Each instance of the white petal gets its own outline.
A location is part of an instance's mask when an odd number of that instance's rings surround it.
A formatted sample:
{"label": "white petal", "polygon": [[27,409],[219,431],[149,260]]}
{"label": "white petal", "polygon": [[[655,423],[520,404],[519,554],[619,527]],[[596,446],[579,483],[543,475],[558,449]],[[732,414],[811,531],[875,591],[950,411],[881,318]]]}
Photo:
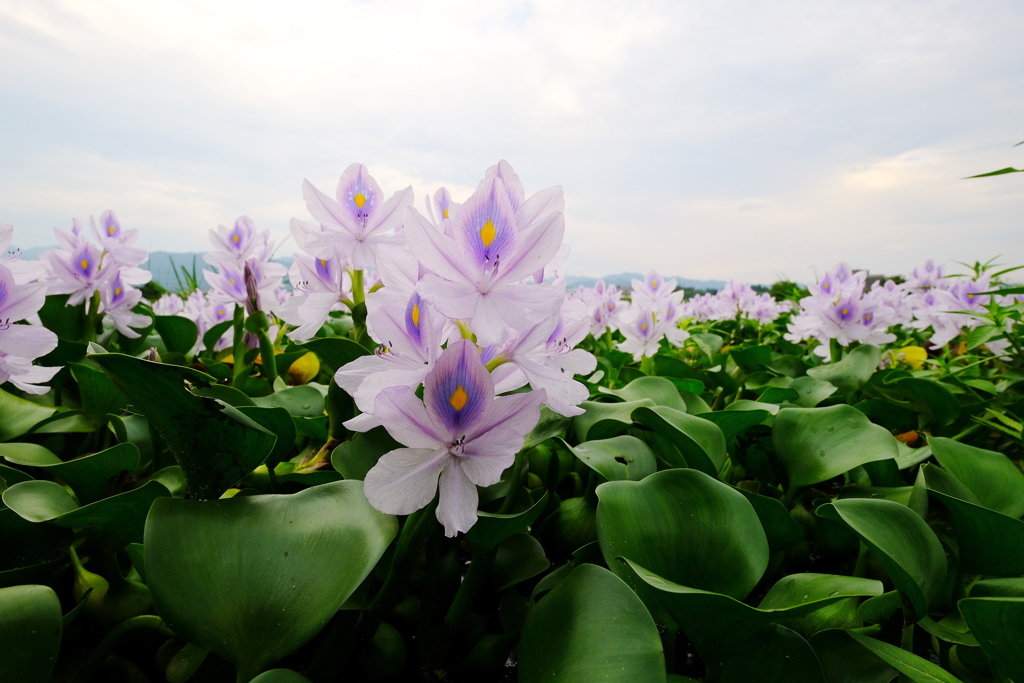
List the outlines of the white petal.
{"label": "white petal", "polygon": [[450,457],[446,449],[405,448],[387,452],[367,474],[364,483],[364,491],[369,502],[377,509],[388,514],[407,515],[426,506],[433,498],[438,486],[438,478]]}
{"label": "white petal", "polygon": [[477,520],[478,493],[476,487],[461,469],[459,461],[453,457],[450,463],[441,474],[439,484],[439,502],[436,514],[438,520],[444,525],[446,537],[454,537],[457,533],[468,531]]}

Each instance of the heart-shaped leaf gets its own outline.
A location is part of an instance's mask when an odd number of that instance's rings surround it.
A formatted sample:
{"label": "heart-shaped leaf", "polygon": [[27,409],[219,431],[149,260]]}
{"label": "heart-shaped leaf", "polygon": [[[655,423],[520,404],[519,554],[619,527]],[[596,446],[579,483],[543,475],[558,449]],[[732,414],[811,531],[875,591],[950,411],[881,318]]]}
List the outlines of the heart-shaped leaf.
{"label": "heart-shaped leaf", "polygon": [[984,652],[999,666],[1004,675],[1013,680],[1024,680],[1024,652],[1020,645],[1024,640],[1024,598],[988,598],[972,597],[958,601],[958,607],[971,632],[977,639]]}
{"label": "heart-shaped leaf", "polygon": [[821,408],[790,408],[781,410],[774,420],[772,438],[778,456],[789,475],[791,488],[820,483],[870,462],[896,458],[898,451],[897,442],[887,430],[871,423],[863,413],[847,404]]}
{"label": "heart-shaped leaf", "polygon": [[632,420],[654,431],[669,440],[685,458],[687,465],[715,478],[725,461],[726,453],[726,441],[722,430],[715,424],[709,421],[668,407],[637,407],[632,414]]}
{"label": "heart-shaped leaf", "polygon": [[91,357],[109,374],[137,411],[143,414],[173,453],[184,474],[190,498],[214,499],[263,462],[272,450],[277,437],[233,408],[215,399],[198,395],[193,392],[215,385],[214,378],[189,368],[149,362],[119,354],[99,354]]}
{"label": "heart-shaped leaf", "polygon": [[372,570],[398,531],[396,519],[373,509],[365,499],[360,481],[342,481],[314,487],[291,495],[259,495],[212,501],[159,500],[152,508],[145,532],[145,568],[156,608],[172,629],[190,642],[220,654],[237,665],[241,680],[248,680],[313,637]]}
{"label": "heart-shaped leaf", "polygon": [[828,382],[845,392],[857,391],[868,382],[871,377],[878,368],[881,357],[881,350],[878,346],[862,345],[852,350],[840,361],[808,369],[807,375],[820,381]]}
{"label": "heart-shaped leaf", "polygon": [[979,448],[941,437],[930,437],[928,442],[937,461],[971,492],[982,506],[1013,518],[1020,518],[1024,513],[1024,474],[1003,454]]}
{"label": "heart-shaped leaf", "polygon": [[62,637],[62,615],[60,601],[52,589],[41,585],[23,585],[0,588],[0,661],[4,680],[21,683],[48,683],[56,663]]}
{"label": "heart-shaped leaf", "polygon": [[587,441],[574,447],[563,441],[567,448],[589,467],[599,474],[605,481],[624,480],[638,481],[658,470],[656,457],[647,444],[634,436],[623,435],[608,439]]}
{"label": "heart-shaped leaf", "polygon": [[599,387],[599,392],[615,396],[626,402],[637,401],[650,398],[657,405],[669,407],[686,413],[686,405],[674,384],[666,378],[653,376],[645,376],[636,379],[620,389],[609,389],[605,387]]}
{"label": "heart-shaped leaf", "polygon": [[947,562],[941,543],[924,520],[907,507],[888,500],[866,499],[842,499],[819,507],[816,512],[821,517],[846,524],[869,546],[888,573],[897,589],[908,598],[913,609],[915,621],[927,615],[928,606],[937,595],[946,576]]}
{"label": "heart-shaped leaf", "polygon": [[524,626],[519,648],[519,680],[523,683],[590,683],[597,681],[632,683],[639,681],[664,681],[666,677],[662,646],[654,622],[641,601],[623,582],[608,571],[590,564],[583,564],[575,569],[531,609]]}

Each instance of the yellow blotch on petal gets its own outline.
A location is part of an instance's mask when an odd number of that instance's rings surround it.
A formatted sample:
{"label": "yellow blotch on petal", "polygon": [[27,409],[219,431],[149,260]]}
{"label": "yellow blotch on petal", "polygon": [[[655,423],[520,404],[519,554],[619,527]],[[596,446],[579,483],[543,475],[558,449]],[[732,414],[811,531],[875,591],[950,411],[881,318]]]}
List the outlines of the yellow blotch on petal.
{"label": "yellow blotch on petal", "polygon": [[114,234],[116,229],[114,225],[110,225],[108,228],[108,234],[112,235]]}
{"label": "yellow blotch on petal", "polygon": [[449,210],[447,207],[443,209],[443,218],[447,219],[448,217],[449,219]]}
{"label": "yellow blotch on petal", "polygon": [[359,194],[354,195],[352,199],[355,204],[356,204],[357,208],[362,209],[366,202],[366,197],[361,193],[357,193]]}
{"label": "yellow blotch on petal", "polygon": [[291,385],[301,385],[306,384],[312,380],[319,374],[320,364],[318,357],[313,352],[307,352],[291,364],[287,371]]}
{"label": "yellow blotch on petal", "polygon": [[320,266],[326,269],[327,266],[326,261],[325,259],[319,259]]}
{"label": "yellow blotch on petal", "polygon": [[120,287],[116,287],[118,288],[115,288],[114,293],[115,297],[121,295],[121,291],[122,291]]}
{"label": "yellow blotch on petal", "polygon": [[414,326],[418,328],[420,319],[420,311],[418,303],[413,305],[413,307],[410,313],[410,318]]}
{"label": "yellow blotch on petal", "polygon": [[845,316],[849,314],[849,310],[848,308],[844,308],[841,312],[842,315]]}
{"label": "yellow blotch on petal", "polygon": [[232,241],[237,244],[238,243],[240,242],[240,236],[237,234],[232,236]]}
{"label": "yellow blotch on petal", "polygon": [[652,281],[651,286],[652,289],[657,289],[658,285],[658,282],[656,281]]}
{"label": "yellow blotch on petal", "polygon": [[909,346],[900,349],[896,352],[901,361],[905,363],[914,369],[922,369],[924,361],[927,359],[927,353],[925,349],[919,346]]}
{"label": "yellow blotch on petal", "polygon": [[89,264],[88,260],[84,259],[80,262],[80,265],[83,270],[87,270],[89,268]]}
{"label": "yellow blotch on petal", "polygon": [[464,389],[462,385],[459,385],[449,399],[450,405],[457,411],[463,410],[469,398],[467,393]]}
{"label": "yellow blotch on petal", "polygon": [[488,219],[484,225],[480,230],[480,236],[484,247],[487,248],[491,245],[496,235],[496,231],[492,220]]}

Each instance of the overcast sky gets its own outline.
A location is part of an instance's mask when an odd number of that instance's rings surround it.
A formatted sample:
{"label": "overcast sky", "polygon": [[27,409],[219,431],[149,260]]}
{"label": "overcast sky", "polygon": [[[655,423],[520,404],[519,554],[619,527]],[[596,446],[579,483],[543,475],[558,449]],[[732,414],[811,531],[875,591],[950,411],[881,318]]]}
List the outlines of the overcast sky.
{"label": "overcast sky", "polygon": [[311,220],[300,195],[303,177],[332,196],[341,171],[352,162],[364,162],[387,195],[412,183],[419,208],[425,194],[444,184],[458,201],[467,198],[488,166],[503,158],[513,164],[529,194],[554,184],[564,187],[569,273],[594,276],[655,268],[668,275],[768,283],[782,277],[803,281],[840,260],[878,273],[904,273],[926,258],[1024,264],[1024,173],[966,181],[964,177],[1024,162],[1024,94],[1024,4],[1020,0],[859,2],[508,1],[152,2],[140,0],[0,0],[0,221],[15,225],[15,244],[24,247],[54,244],[51,228],[113,208],[124,227],[141,229],[140,245],[167,251],[205,251],[208,230],[244,214],[283,241],[291,216]]}

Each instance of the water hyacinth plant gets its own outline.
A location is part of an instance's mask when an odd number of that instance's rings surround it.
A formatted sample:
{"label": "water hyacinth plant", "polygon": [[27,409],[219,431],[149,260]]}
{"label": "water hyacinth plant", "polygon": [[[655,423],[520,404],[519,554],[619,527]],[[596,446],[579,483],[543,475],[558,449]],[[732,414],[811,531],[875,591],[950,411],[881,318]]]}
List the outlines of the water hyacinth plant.
{"label": "water hyacinth plant", "polygon": [[[1014,271],[978,263],[962,275],[930,260],[904,276],[875,280],[840,263],[804,287],[790,283],[765,291],[740,282],[690,297],[654,270],[626,291],[610,283],[566,291],[563,195],[559,186],[529,194],[509,163],[500,160],[461,203],[441,187],[417,211],[411,187],[387,195],[362,163],[343,170],[333,199],[305,181],[302,192],[310,215],[289,224],[297,249],[290,270],[272,260],[274,240],[245,217],[211,231],[205,283],[193,272],[184,291],[143,290],[145,253],[109,210],[89,228],[56,229],[59,247],[34,264],[8,253],[0,262],[0,677],[14,681],[524,681],[887,681],[896,679],[998,683],[1023,679],[1024,529],[1022,288],[1006,281]],[[0,224],[0,247],[11,245],[15,229]]]}

